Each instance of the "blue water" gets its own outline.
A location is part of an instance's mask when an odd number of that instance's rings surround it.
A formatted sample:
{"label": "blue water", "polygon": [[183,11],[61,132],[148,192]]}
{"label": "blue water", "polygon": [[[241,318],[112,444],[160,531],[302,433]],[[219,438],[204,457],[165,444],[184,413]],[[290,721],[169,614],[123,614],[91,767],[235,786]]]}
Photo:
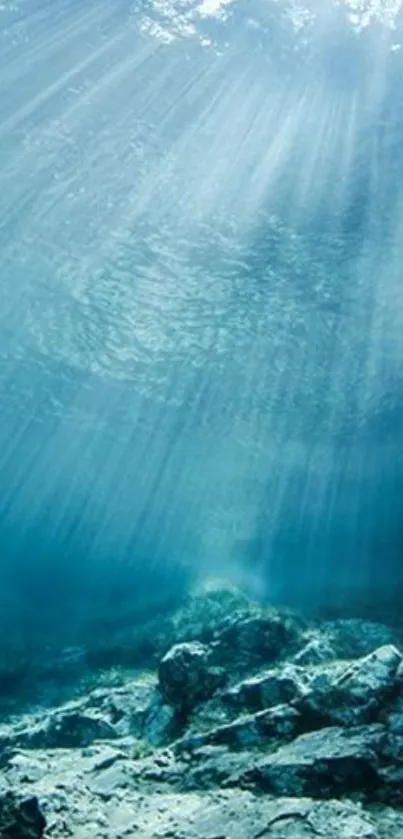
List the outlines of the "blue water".
{"label": "blue water", "polygon": [[16,0],[0,6],[0,257],[2,293],[0,316],[0,542],[3,589],[30,603],[60,604],[69,591],[116,590],[138,599],[175,589],[188,573],[227,575],[266,597],[324,599],[347,589],[360,597],[382,586],[391,595],[402,576],[402,362],[403,338],[401,149],[402,17],[400,2],[302,3],[273,0],[130,2]]}

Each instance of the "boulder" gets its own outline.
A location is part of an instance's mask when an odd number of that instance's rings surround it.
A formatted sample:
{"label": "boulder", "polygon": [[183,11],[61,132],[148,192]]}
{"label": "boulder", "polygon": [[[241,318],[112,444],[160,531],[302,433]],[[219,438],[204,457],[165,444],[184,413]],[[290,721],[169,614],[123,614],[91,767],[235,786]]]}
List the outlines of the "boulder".
{"label": "boulder", "polygon": [[269,670],[240,682],[222,693],[222,700],[231,707],[255,711],[262,710],[280,704],[289,702],[305,694],[308,686],[308,678],[303,668],[287,665],[280,670]]}
{"label": "boulder", "polygon": [[167,703],[171,704],[181,712],[187,713],[196,704],[211,697],[217,689],[226,683],[226,675],[223,669],[212,665],[212,649],[206,645],[196,642],[175,645],[164,657],[160,663],[158,673],[160,690],[163,697]]}
{"label": "boulder", "polygon": [[100,714],[112,724],[119,736],[124,737],[130,735],[137,737],[142,737],[145,720],[155,702],[157,692],[156,687],[156,679],[148,681],[129,680],[122,686],[113,688],[96,690],[90,694],[84,708],[86,712]]}
{"label": "boulder", "polygon": [[0,794],[0,833],[1,839],[40,839],[43,835],[46,825],[46,820],[39,806],[37,798],[34,796],[23,797],[18,795],[12,791],[8,791]]}
{"label": "boulder", "polygon": [[337,656],[334,648],[327,637],[321,634],[317,634],[310,638],[302,649],[295,655],[293,660],[295,664],[304,667],[312,665],[316,665],[334,660]]}
{"label": "boulder", "polygon": [[141,732],[141,736],[149,743],[154,746],[161,746],[166,744],[179,735],[181,728],[181,720],[175,708],[171,705],[165,702],[160,694],[156,694],[153,700],[149,705],[143,717]]}
{"label": "boulder", "polygon": [[115,728],[104,718],[74,709],[69,709],[52,713],[37,723],[15,734],[15,745],[25,748],[41,749],[70,748],[85,747],[97,740],[114,739],[118,736]]}
{"label": "boulder", "polygon": [[226,666],[243,669],[252,667],[262,663],[274,662],[282,658],[292,650],[298,648],[300,635],[300,627],[297,620],[278,613],[267,613],[263,613],[243,618],[236,616],[227,620],[226,626],[216,633],[214,639],[214,658],[217,663]]}
{"label": "boulder", "polygon": [[250,715],[245,715],[228,724],[216,727],[210,731],[186,736],[175,745],[175,751],[193,750],[205,745],[224,745],[234,749],[247,749],[264,746],[271,742],[275,743],[279,740],[286,741],[293,738],[297,732],[300,721],[300,714],[294,709],[288,705],[281,705],[277,707]]}
{"label": "boulder", "polygon": [[352,725],[364,724],[376,720],[387,702],[395,695],[399,688],[397,675],[402,659],[401,653],[392,645],[379,648],[367,656],[347,665],[331,668],[328,673],[321,671],[318,678],[312,677],[308,692],[296,699],[295,704],[307,721],[309,727],[329,724]]}
{"label": "boulder", "polygon": [[273,794],[294,796],[309,795],[316,798],[325,798],[331,795],[353,794],[354,792],[373,793],[380,785],[379,771],[382,753],[387,737],[386,728],[381,725],[370,725],[345,730],[339,727],[328,728],[302,735],[256,764],[238,781],[251,783],[260,789]]}

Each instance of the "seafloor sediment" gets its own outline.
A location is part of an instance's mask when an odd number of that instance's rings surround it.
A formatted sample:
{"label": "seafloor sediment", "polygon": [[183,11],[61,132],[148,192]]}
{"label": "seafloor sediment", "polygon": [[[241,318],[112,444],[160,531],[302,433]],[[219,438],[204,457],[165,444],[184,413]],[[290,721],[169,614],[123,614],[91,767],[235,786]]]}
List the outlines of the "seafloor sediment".
{"label": "seafloor sediment", "polygon": [[[403,671],[402,634],[398,628],[356,619],[327,622],[310,621],[293,614],[257,607],[235,592],[223,589],[192,596],[176,613],[130,629],[118,641],[112,638],[110,650],[104,638],[88,652],[88,662],[111,658],[111,649],[116,649],[116,668],[88,671],[71,690],[49,704],[18,701],[4,713],[0,734],[1,793],[0,798],[0,836],[9,839],[35,839],[42,836],[84,839],[152,839],[261,839],[403,839]],[[150,660],[136,671],[122,667],[132,647],[133,660],[147,649]]]}

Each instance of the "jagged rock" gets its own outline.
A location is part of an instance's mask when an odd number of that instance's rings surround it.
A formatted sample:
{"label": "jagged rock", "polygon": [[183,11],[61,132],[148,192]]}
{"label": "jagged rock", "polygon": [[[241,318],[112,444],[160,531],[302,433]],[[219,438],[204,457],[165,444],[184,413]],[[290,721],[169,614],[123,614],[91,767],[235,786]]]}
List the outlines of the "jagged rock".
{"label": "jagged rock", "polygon": [[350,665],[335,681],[335,686],[344,690],[367,703],[370,693],[374,697],[383,698],[395,690],[396,680],[399,667],[402,662],[402,655],[397,648],[392,645],[388,645],[379,648],[367,656]]}
{"label": "jagged rock", "polygon": [[311,665],[315,665],[334,660],[337,656],[335,650],[327,638],[321,635],[318,635],[311,638],[306,644],[294,657],[293,662],[302,667]]}
{"label": "jagged rock", "polygon": [[156,746],[165,744],[179,734],[179,721],[176,709],[165,702],[158,687],[156,678],[146,682],[136,681],[128,681],[124,686],[109,690],[92,691],[85,708],[98,710],[112,723],[116,732],[119,737],[126,737],[131,735],[139,739],[144,739],[149,743]]}
{"label": "jagged rock", "polygon": [[156,687],[156,680],[145,682],[131,680],[119,687],[92,691],[85,704],[85,711],[100,713],[114,726],[121,737],[130,734],[137,736],[141,735],[144,718],[155,697]]}
{"label": "jagged rock", "polygon": [[217,692],[212,699],[196,707],[187,719],[187,729],[189,733],[199,733],[209,731],[222,725],[232,722],[240,713],[239,709],[232,707],[227,703],[223,701],[221,692]]}
{"label": "jagged rock", "polygon": [[18,796],[13,791],[10,791],[0,794],[0,835],[1,839],[39,839],[43,835],[46,825],[46,821],[39,807],[38,801],[35,796],[28,797]]}
{"label": "jagged rock", "polygon": [[236,616],[229,619],[226,626],[214,635],[214,657],[217,663],[241,668],[250,667],[260,663],[273,662],[283,657],[287,652],[298,646],[300,628],[298,622],[287,616],[282,616],[278,614],[263,614],[240,618]]}
{"label": "jagged rock", "polygon": [[23,748],[44,749],[86,747],[96,740],[109,739],[114,739],[118,736],[115,728],[106,720],[100,717],[84,713],[77,710],[66,710],[49,715],[35,725],[16,734],[15,743]]}
{"label": "jagged rock", "polygon": [[82,755],[86,760],[86,772],[99,772],[108,769],[117,762],[126,758],[124,751],[111,747],[107,745],[91,747],[82,750]]}
{"label": "jagged rock", "polygon": [[243,780],[251,783],[263,790],[275,794],[297,796],[306,795],[321,798],[331,795],[350,794],[358,791],[369,793],[374,792],[380,784],[379,770],[381,754],[387,738],[386,729],[381,725],[371,725],[344,730],[338,727],[330,728],[302,735],[291,743],[282,747],[264,760],[257,763],[245,774]]}
{"label": "jagged rock", "polygon": [[385,646],[376,650],[369,655],[351,664],[330,671],[330,679],[311,681],[309,691],[294,703],[305,717],[318,725],[329,724],[355,725],[375,720],[384,704],[398,690],[397,672],[402,659],[400,652],[394,646]]}
{"label": "jagged rock", "polygon": [[205,745],[225,745],[231,748],[242,749],[265,745],[268,741],[289,740],[296,734],[300,720],[300,714],[294,709],[288,705],[280,705],[276,707],[250,715],[241,717],[231,723],[220,726],[208,732],[190,735],[177,742],[175,746],[175,751],[193,750]]}
{"label": "jagged rock", "polygon": [[127,787],[129,783],[129,778],[124,766],[119,762],[112,765],[101,770],[89,781],[88,785],[91,791],[105,800],[110,800],[114,795]]}
{"label": "jagged rock", "polygon": [[192,753],[190,763],[179,768],[176,785],[181,791],[200,790],[213,790],[217,788],[224,788],[232,785],[238,787],[237,783],[234,784],[232,779],[244,775],[250,769],[257,757],[246,749],[236,752],[231,751],[225,746],[206,745]]}
{"label": "jagged rock", "polygon": [[157,694],[146,710],[142,721],[141,734],[149,743],[155,746],[160,746],[166,744],[179,735],[182,724],[175,707],[164,702],[162,697]]}
{"label": "jagged rock", "polygon": [[168,652],[160,662],[158,674],[161,693],[165,700],[170,703],[181,711],[189,711],[195,704],[212,696],[217,689],[225,683],[226,675],[222,668],[212,666],[212,653],[210,647],[195,642],[176,645]]}
{"label": "jagged rock", "polygon": [[232,707],[245,709],[253,711],[262,710],[280,704],[292,701],[306,692],[308,684],[308,678],[303,669],[295,666],[286,665],[282,670],[270,670],[244,680],[222,693],[222,699]]}

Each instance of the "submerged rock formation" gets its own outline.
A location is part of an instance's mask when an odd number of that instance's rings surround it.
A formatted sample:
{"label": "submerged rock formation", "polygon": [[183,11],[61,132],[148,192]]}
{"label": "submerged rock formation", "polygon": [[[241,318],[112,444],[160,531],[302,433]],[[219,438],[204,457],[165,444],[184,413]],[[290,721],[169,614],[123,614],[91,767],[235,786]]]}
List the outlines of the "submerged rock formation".
{"label": "submerged rock formation", "polygon": [[[52,708],[15,706],[12,716],[4,717],[0,732],[0,759],[4,791],[0,798],[0,836],[4,839],[37,839],[43,835],[81,839],[174,839],[260,839],[400,839],[403,835],[403,688],[402,639],[398,631],[358,621],[318,625],[295,616],[253,606],[231,613],[223,608],[210,630],[202,621],[203,598],[195,610],[183,610],[170,617],[169,649],[162,649],[158,665],[153,670],[119,671],[119,678],[103,671],[83,682],[76,696]],[[206,596],[206,613],[211,604]]]}

